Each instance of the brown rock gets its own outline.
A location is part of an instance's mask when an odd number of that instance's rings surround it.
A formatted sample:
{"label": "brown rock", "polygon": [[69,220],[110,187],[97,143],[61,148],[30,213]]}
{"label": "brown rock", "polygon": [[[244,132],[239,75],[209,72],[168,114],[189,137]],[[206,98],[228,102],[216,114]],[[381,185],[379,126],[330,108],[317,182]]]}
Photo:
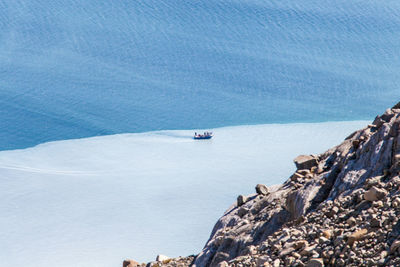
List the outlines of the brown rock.
{"label": "brown rock", "polygon": [[307,240],[298,240],[300,241],[296,241],[293,246],[296,250],[297,250],[307,247],[309,243],[308,242]]}
{"label": "brown rock", "polygon": [[354,149],[357,149],[359,147],[360,141],[358,140],[353,140],[352,143]]}
{"label": "brown rock", "polygon": [[387,195],[387,191],[383,189],[380,189],[374,186],[364,193],[364,199],[370,201],[375,201],[381,199],[382,199]]}
{"label": "brown rock", "polygon": [[332,235],[332,231],[330,230],[326,230],[322,232],[322,234],[325,238],[330,239]]}
{"label": "brown rock", "polygon": [[355,232],[349,236],[348,237],[347,243],[351,246],[353,245],[355,241],[359,241],[363,239],[367,233],[368,232],[367,229],[362,229]]}
{"label": "brown rock", "polygon": [[297,182],[299,179],[304,178],[304,176],[297,172],[295,172],[291,177],[291,181]]}
{"label": "brown rock", "polygon": [[356,219],[355,221],[354,217],[349,217],[351,218],[347,219],[346,223],[351,227],[355,225],[356,223]]}
{"label": "brown rock", "polygon": [[317,244],[314,245],[305,247],[300,253],[300,255],[304,256],[308,256],[311,255],[317,246]]}
{"label": "brown rock", "polygon": [[123,263],[123,267],[137,267],[141,265],[137,262],[133,260],[127,259],[129,260],[124,260]]}

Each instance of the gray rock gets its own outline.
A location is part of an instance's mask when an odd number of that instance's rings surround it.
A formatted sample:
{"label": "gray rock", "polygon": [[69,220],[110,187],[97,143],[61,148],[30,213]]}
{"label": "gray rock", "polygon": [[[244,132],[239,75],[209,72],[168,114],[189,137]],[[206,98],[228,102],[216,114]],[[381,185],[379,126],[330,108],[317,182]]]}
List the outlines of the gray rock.
{"label": "gray rock", "polygon": [[248,213],[249,211],[249,209],[244,207],[240,207],[238,210],[238,216],[242,217]]}
{"label": "gray rock", "polygon": [[246,196],[240,195],[237,197],[237,206],[239,207],[246,203],[248,200],[248,198]]}
{"label": "gray rock", "polygon": [[309,170],[313,167],[318,165],[318,160],[314,156],[308,155],[299,155],[294,159],[294,163],[295,163],[297,169],[300,170],[306,169]]}
{"label": "gray rock", "polygon": [[324,265],[323,260],[320,258],[314,258],[316,259],[311,259],[306,265],[306,267],[323,267]]}
{"label": "gray rock", "polygon": [[370,226],[373,227],[381,227],[382,225],[380,220],[374,216],[370,221]]}
{"label": "gray rock", "polygon": [[257,184],[256,186],[256,190],[257,194],[266,195],[270,192],[269,191],[267,187],[268,186],[266,186],[262,184]]}
{"label": "gray rock", "polygon": [[390,252],[393,253],[400,247],[400,240],[395,240],[392,244],[390,248]]}

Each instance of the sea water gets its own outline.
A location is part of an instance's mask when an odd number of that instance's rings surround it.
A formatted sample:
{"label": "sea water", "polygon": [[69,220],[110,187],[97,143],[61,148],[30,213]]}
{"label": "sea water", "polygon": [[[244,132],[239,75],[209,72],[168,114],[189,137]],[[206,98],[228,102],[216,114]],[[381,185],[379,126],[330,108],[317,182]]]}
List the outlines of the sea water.
{"label": "sea water", "polygon": [[270,123],[309,122],[369,119],[399,100],[399,87],[400,2],[393,0],[380,1],[316,0],[210,0],[204,1],[164,0],[115,0],[111,1],[81,0],[1,0],[0,5],[0,150],[24,148],[48,141],[120,133],[156,130],[210,128],[231,125]]}
{"label": "sea water", "polygon": [[[197,253],[205,243],[215,222],[240,194],[252,194],[257,183],[270,185],[283,182],[294,170],[292,159],[299,154],[318,153],[336,144],[366,122],[332,122],[312,124],[283,124],[288,123],[371,119],[399,100],[400,1],[232,0],[185,1],[181,0],[114,1],[76,0],[0,0],[0,150],[11,150],[0,152],[0,266],[119,266],[125,257],[147,262],[160,253],[173,256]],[[216,128],[213,140],[197,142],[191,139],[194,130],[160,131],[156,130],[193,129],[265,123],[282,123],[268,125]],[[40,144],[44,142],[102,135],[108,136]]]}
{"label": "sea water", "polygon": [[340,142],[353,131],[367,125],[365,121],[304,124],[285,124],[229,127],[213,129],[214,137],[210,140],[192,140],[193,131],[163,131],[135,134],[126,134],[47,143],[29,149],[0,152],[0,230],[0,266],[67,267],[103,267],[120,266],[123,259],[132,258],[138,261],[153,261],[158,253],[170,256],[197,254],[205,244],[216,221],[241,193],[246,195],[255,193],[255,185],[259,183],[270,185],[279,184],[286,180],[295,169],[292,159],[301,154],[321,153]]}

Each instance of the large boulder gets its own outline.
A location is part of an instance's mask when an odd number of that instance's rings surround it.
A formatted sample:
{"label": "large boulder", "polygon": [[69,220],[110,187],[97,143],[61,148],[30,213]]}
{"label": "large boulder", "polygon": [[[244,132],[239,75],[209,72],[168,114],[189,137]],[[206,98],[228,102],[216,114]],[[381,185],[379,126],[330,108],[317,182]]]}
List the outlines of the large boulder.
{"label": "large boulder", "polygon": [[257,194],[263,195],[267,195],[269,192],[268,187],[262,184],[257,184],[256,186],[256,190]]}
{"label": "large boulder", "polygon": [[318,165],[318,161],[317,158],[311,155],[298,155],[294,160],[295,165],[298,170],[308,169],[309,170],[313,167]]}
{"label": "large boulder", "polygon": [[124,260],[123,263],[123,267],[137,267],[141,265],[137,262],[133,260],[127,259],[129,260]]}
{"label": "large boulder", "polygon": [[161,254],[160,254],[156,257],[156,261],[159,262],[165,261],[171,259],[169,257]]}
{"label": "large boulder", "polygon": [[374,186],[373,187],[369,189],[369,190],[365,192],[364,196],[365,200],[372,201],[374,201],[379,200],[384,198],[387,194],[386,190],[378,188]]}

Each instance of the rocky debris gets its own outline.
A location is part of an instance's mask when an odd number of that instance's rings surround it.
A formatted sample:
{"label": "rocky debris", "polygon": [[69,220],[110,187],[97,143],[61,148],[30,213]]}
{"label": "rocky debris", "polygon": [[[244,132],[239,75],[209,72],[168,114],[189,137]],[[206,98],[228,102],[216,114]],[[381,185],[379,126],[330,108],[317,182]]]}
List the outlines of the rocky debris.
{"label": "rocky debris", "polygon": [[194,260],[195,256],[181,257],[173,258],[169,258],[165,259],[164,257],[158,258],[158,255],[157,258],[158,260],[151,262],[146,265],[143,266],[148,267],[182,267],[191,266]]}
{"label": "rocky debris", "polygon": [[294,160],[295,165],[298,170],[309,170],[313,167],[317,166],[318,164],[318,160],[315,156],[311,155],[298,155]]}
{"label": "rocky debris", "polygon": [[261,184],[257,184],[256,187],[256,193],[262,195],[267,195],[269,193],[268,188],[266,185]]}
{"label": "rocky debris", "polygon": [[352,133],[343,143],[317,156],[301,156],[295,159],[297,170],[285,183],[277,187],[269,187],[268,194],[258,194],[248,198],[239,205],[233,205],[217,222],[204,248],[197,256],[191,266],[231,266],[235,267],[254,266],[400,266],[400,157],[400,103],[393,108],[378,116],[370,126]]}

